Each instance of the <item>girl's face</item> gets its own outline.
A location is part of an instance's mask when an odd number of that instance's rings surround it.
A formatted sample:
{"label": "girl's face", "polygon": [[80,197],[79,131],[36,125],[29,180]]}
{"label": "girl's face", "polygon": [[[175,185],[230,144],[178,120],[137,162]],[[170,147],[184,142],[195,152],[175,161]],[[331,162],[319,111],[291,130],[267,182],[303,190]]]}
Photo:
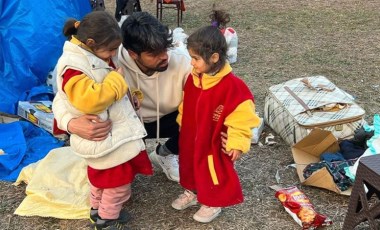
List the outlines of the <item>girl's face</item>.
{"label": "girl's face", "polygon": [[117,54],[117,51],[121,43],[122,42],[118,40],[111,43],[107,46],[99,47],[98,49],[94,49],[93,51],[96,56],[103,60],[108,61],[109,59]]}
{"label": "girl's face", "polygon": [[208,73],[210,69],[210,65],[206,63],[204,59],[199,55],[195,53],[194,52],[191,48],[188,50],[191,57],[191,64],[193,67],[196,73],[200,74],[207,73]]}

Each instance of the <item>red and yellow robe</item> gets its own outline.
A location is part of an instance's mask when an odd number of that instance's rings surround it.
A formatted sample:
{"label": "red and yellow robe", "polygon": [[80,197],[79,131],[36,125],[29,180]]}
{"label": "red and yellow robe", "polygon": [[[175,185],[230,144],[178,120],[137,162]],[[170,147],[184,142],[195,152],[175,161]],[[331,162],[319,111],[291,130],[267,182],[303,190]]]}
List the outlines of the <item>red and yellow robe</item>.
{"label": "red and yellow robe", "polygon": [[179,115],[177,120],[181,127],[179,143],[179,161],[180,183],[184,188],[197,192],[198,201],[202,204],[213,207],[225,207],[243,202],[243,197],[241,185],[231,157],[221,151],[221,131],[226,132],[228,136],[226,150],[236,149],[246,153],[249,149],[252,132],[252,128],[258,126],[260,120],[255,112],[254,97],[245,83],[233,74],[230,65],[226,64],[220,72],[213,76],[205,74],[199,76],[193,72],[188,79],[184,87],[184,97],[179,109]]}

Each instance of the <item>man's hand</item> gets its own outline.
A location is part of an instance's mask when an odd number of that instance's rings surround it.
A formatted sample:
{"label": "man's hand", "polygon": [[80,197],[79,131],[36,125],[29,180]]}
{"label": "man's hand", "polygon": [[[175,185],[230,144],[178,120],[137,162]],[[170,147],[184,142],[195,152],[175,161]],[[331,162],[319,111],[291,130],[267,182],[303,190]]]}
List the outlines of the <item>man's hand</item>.
{"label": "man's hand", "polygon": [[85,139],[95,141],[99,141],[103,140],[107,138],[111,130],[112,126],[112,122],[109,120],[103,121],[96,115],[83,115],[81,116],[73,119],[69,121],[68,126],[68,128],[67,128],[70,133],[75,134]]}

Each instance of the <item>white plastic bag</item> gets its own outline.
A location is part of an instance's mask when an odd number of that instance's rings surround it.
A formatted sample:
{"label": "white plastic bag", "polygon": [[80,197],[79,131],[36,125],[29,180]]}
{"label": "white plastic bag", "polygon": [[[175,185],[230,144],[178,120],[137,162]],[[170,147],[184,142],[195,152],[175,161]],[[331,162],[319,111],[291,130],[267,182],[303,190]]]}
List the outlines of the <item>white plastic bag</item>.
{"label": "white plastic bag", "polygon": [[260,118],[260,122],[259,126],[252,129],[252,135],[251,142],[252,144],[256,144],[258,143],[262,132],[264,127],[264,122],[263,118]]}

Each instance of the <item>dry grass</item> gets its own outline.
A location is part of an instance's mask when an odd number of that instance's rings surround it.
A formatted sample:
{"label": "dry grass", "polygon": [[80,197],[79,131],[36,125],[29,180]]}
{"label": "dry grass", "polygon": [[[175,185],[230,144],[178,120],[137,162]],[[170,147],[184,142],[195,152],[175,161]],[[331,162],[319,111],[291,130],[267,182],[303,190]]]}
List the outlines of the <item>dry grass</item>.
{"label": "dry grass", "polygon": [[[234,72],[246,80],[256,97],[257,109],[262,114],[265,90],[270,86],[293,78],[314,75],[324,75],[357,98],[357,102],[367,111],[367,121],[371,123],[373,115],[380,112],[380,95],[379,91],[380,77],[379,38],[380,2],[373,0],[362,1],[356,0],[341,0],[337,1],[325,0],[316,1],[296,0],[274,0],[270,1],[260,0],[218,0],[217,4],[229,9],[233,20],[230,24],[238,32],[239,40],[238,62],[233,65]],[[317,211],[330,217],[333,221],[333,225],[327,229],[341,229],[347,209],[349,197],[341,196],[329,191],[300,185],[294,169],[285,167],[293,162],[289,147],[276,136],[277,146],[253,146],[250,152],[236,165],[244,188],[245,202],[241,205],[224,209],[222,215],[210,224],[199,224],[191,219],[196,207],[179,213],[170,207],[170,203],[181,191],[180,186],[167,180],[161,172],[151,177],[139,177],[134,184],[134,196],[124,207],[133,214],[134,218],[130,225],[132,229],[286,229],[301,229],[286,212],[274,196],[274,191],[268,187],[276,183],[275,174],[278,169],[281,177],[280,186],[297,185],[313,202]],[[16,187],[8,183],[0,182],[0,214],[2,218],[0,229],[89,229],[88,220],[60,220],[52,218],[14,216],[13,213],[24,197],[25,186]],[[191,0],[187,1],[182,28],[189,34],[196,28],[209,23],[207,16],[211,8],[212,1]],[[164,10],[164,23],[173,28],[176,24],[175,11]],[[149,0],[141,0],[142,8],[155,15],[155,5]],[[113,14],[115,0],[105,0],[107,10]],[[360,229],[367,229],[367,225],[361,225]],[[264,132],[271,132],[267,126]]]}

